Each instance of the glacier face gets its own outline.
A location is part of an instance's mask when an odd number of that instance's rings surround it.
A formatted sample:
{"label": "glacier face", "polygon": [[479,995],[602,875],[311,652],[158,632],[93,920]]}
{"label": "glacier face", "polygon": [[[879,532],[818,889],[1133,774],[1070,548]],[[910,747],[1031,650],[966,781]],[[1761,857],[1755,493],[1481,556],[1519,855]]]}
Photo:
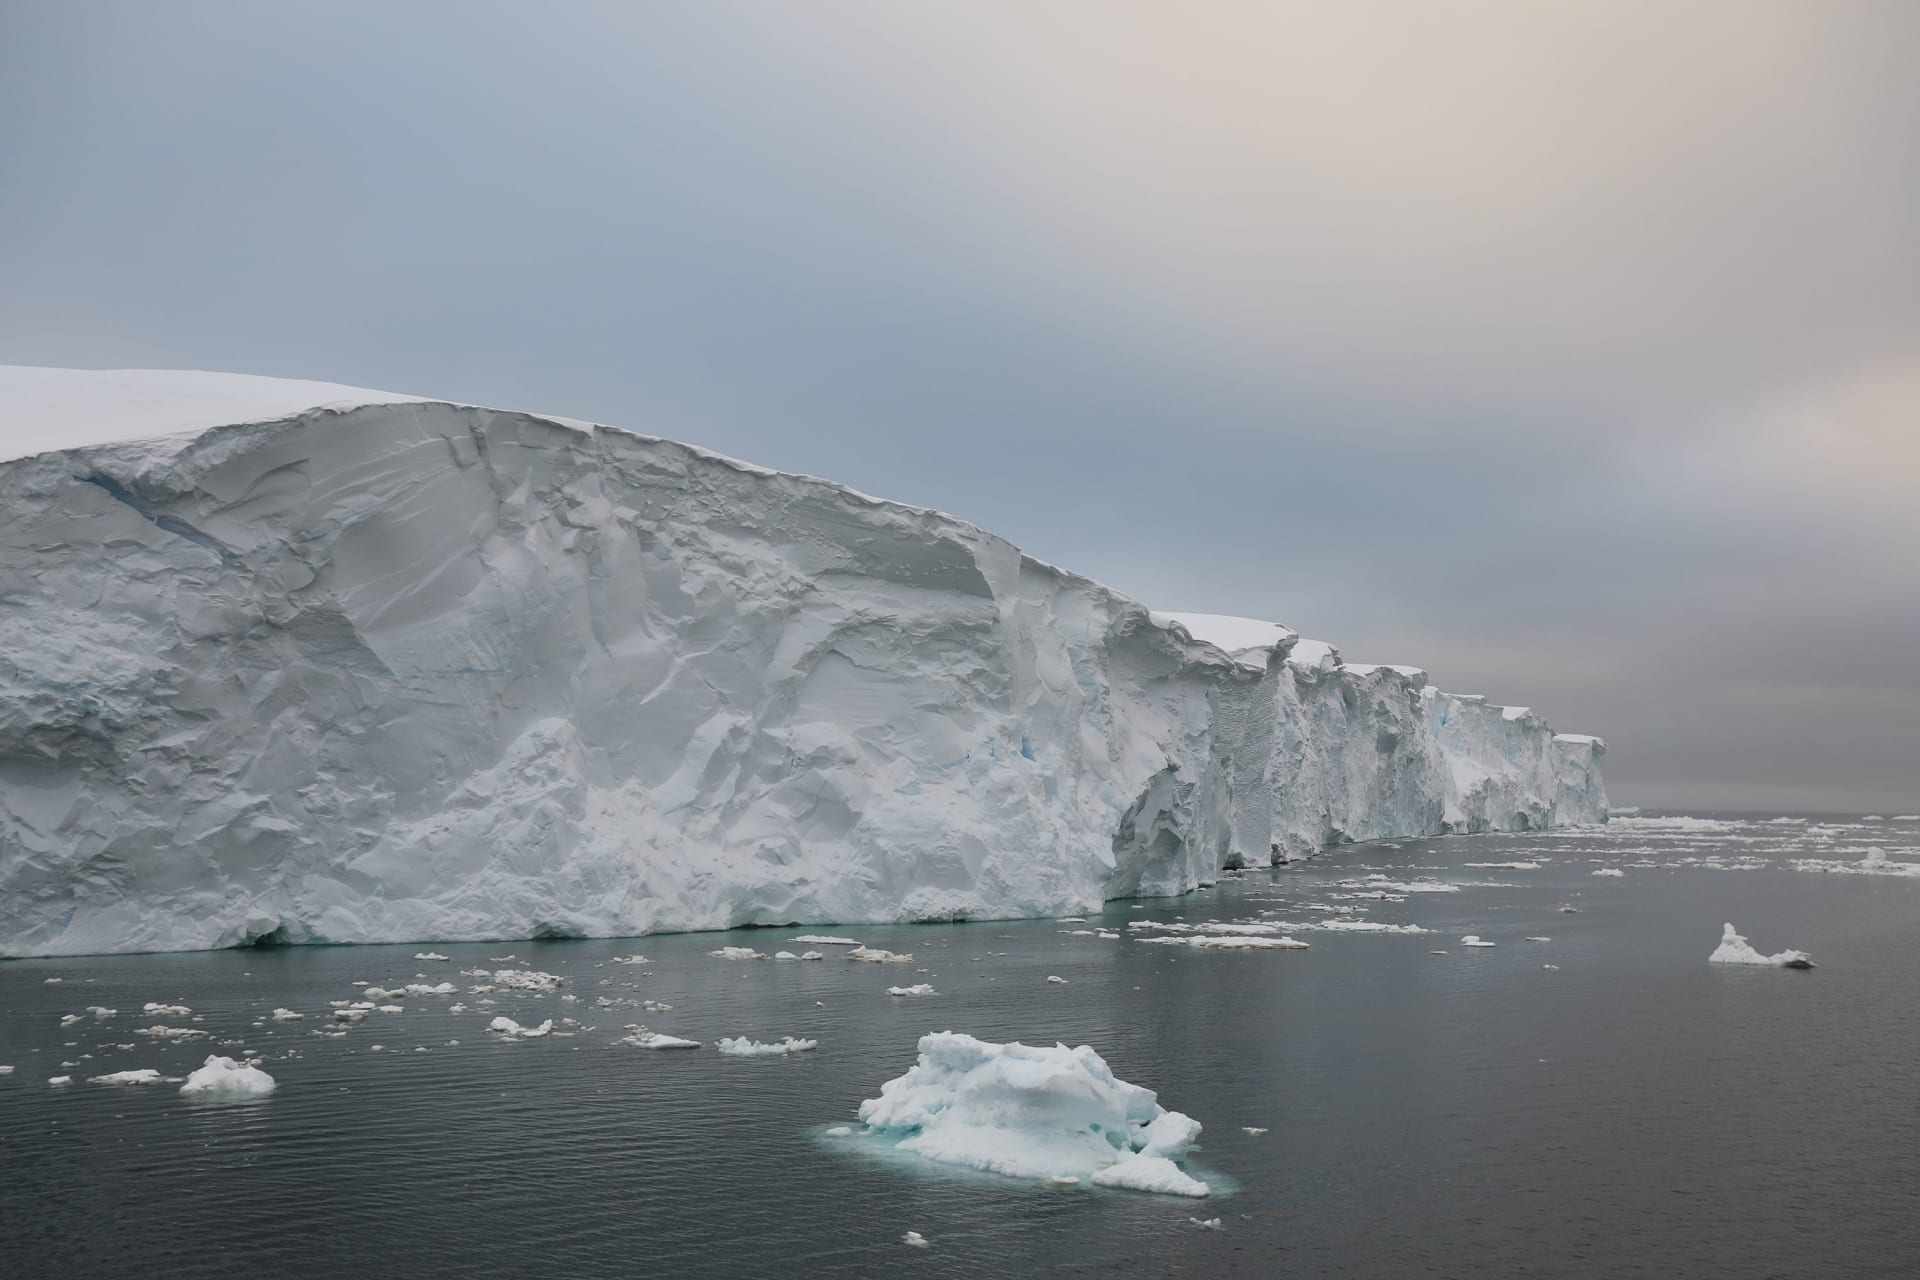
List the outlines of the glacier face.
{"label": "glacier face", "polygon": [[1343,841],[1605,820],[1599,740],[1556,735],[1534,714],[1435,691],[1415,668],[1359,667],[1273,623],[1157,613],[958,520],[670,442],[567,420],[280,380],[183,373],[0,370],[0,442],[85,441],[0,463],[0,955],[203,949],[261,940],[366,942],[621,935],[739,925],[1068,914],[1119,896],[1184,892],[1234,866]]}

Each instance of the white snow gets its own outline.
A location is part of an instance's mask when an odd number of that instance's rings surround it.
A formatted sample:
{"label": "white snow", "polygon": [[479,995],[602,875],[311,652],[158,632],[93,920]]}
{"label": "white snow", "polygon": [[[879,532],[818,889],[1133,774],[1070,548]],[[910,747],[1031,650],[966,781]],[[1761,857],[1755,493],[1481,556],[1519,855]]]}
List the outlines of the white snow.
{"label": "white snow", "polygon": [[1721,943],[1709,957],[1709,962],[1714,963],[1804,968],[1813,967],[1806,952],[1788,950],[1769,956],[1763,955],[1750,945],[1746,938],[1738,934],[1731,923],[1725,923]]}
{"label": "white snow", "polygon": [[254,1063],[240,1063],[228,1057],[214,1055],[206,1058],[204,1065],[189,1074],[180,1091],[184,1095],[206,1099],[227,1099],[265,1097],[277,1088],[274,1078]]}
{"label": "white snow", "polygon": [[913,997],[938,995],[938,993],[931,984],[921,983],[910,986],[892,986],[887,989],[887,995],[895,997]]}
{"label": "white snow", "polygon": [[789,1037],[773,1042],[758,1042],[745,1037],[722,1038],[715,1043],[720,1053],[732,1056],[782,1056],[816,1049],[819,1041]]}
{"label": "white snow", "polygon": [[916,1063],[906,1073],[881,1085],[881,1096],[861,1103],[859,1118],[898,1147],[929,1159],[1024,1178],[1085,1177],[1100,1185],[1204,1197],[1210,1189],[1176,1167],[1201,1129],[1197,1121],[1159,1106],[1155,1092],[1117,1079],[1094,1049],[992,1043],[949,1031],[922,1036]]}
{"label": "white snow", "polygon": [[0,591],[0,737],[35,768],[0,772],[0,955],[212,949],[254,941],[415,943],[784,925],[1091,914],[1107,899],[1187,892],[1233,865],[1296,856],[1335,842],[1603,821],[1602,745],[1434,688],[1416,668],[1315,663],[1280,623],[1205,615],[1163,616],[954,518],[609,427],[329,386],[206,374],[0,369]]}

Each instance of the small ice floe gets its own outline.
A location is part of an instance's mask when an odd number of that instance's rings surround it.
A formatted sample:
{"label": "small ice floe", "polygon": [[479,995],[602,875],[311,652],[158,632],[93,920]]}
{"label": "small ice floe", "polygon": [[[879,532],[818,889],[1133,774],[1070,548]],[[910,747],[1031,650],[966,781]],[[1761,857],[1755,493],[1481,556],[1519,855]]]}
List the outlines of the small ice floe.
{"label": "small ice floe", "polygon": [[1096,933],[1097,938],[1105,940],[1119,940],[1122,935],[1112,932],[1101,931]]}
{"label": "small ice floe", "polygon": [[773,959],[776,961],[788,962],[799,961],[799,956],[790,951],[782,950],[775,953]]}
{"label": "small ice floe", "polygon": [[142,1068],[115,1072],[89,1078],[91,1083],[107,1085],[128,1085],[132,1086],[153,1084],[162,1082],[164,1078],[158,1070],[150,1068]]}
{"label": "small ice floe", "polygon": [[357,1022],[364,1021],[371,1009],[349,1007],[334,1010],[333,1017],[336,1021],[345,1022]]}
{"label": "small ice floe", "polygon": [[117,1013],[116,1009],[99,1006],[91,1006],[85,1011],[98,1020],[105,1020],[114,1017]]}
{"label": "small ice floe", "polygon": [[773,1042],[757,1042],[743,1036],[729,1038],[723,1037],[715,1043],[720,1053],[732,1056],[780,1056],[815,1050],[818,1046],[818,1041],[789,1037]]}
{"label": "small ice floe", "polygon": [[175,1028],[157,1024],[150,1027],[136,1029],[137,1033],[160,1039],[184,1039],[205,1038],[208,1033],[204,1031],[190,1028]]}
{"label": "small ice floe", "polygon": [[1460,939],[1460,945],[1471,947],[1493,947],[1498,945],[1494,942],[1486,941],[1477,935],[1466,935]]}
{"label": "small ice floe", "polygon": [[1553,940],[1548,936],[1527,936],[1524,940],[1531,942],[1544,943],[1549,943]]}
{"label": "small ice floe", "polygon": [[1201,949],[1239,949],[1308,950],[1311,945],[1288,936],[1268,937],[1221,935],[1175,935],[1169,936],[1135,939],[1139,942],[1164,945],[1184,946]]}
{"label": "small ice floe", "polygon": [[1211,1189],[1176,1166],[1202,1130],[1198,1121],[1159,1106],[1154,1091],[1119,1080],[1093,1048],[990,1043],[962,1033],[938,1032],[920,1037],[916,1065],[881,1086],[880,1096],[861,1103],[860,1120],[899,1150],[933,1160],[1036,1181],[1069,1176],[1089,1179],[1095,1185],[1203,1197]]}
{"label": "small ice floe", "polygon": [[1510,861],[1506,862],[1468,862],[1460,864],[1466,868],[1481,869],[1495,869],[1528,870],[1539,869],[1541,865],[1538,861]]}
{"label": "small ice floe", "polygon": [[1061,923],[1087,923],[1087,917],[1060,917],[1056,918],[1056,922]]}
{"label": "small ice floe", "polygon": [[437,961],[444,962],[450,960],[447,955],[429,951],[430,952],[415,953],[412,958],[416,960],[427,961]]}
{"label": "small ice floe", "polygon": [[14,1073],[16,1069],[14,1065],[0,1065],[0,1076],[10,1075]]}
{"label": "small ice floe", "polygon": [[910,1246],[923,1249],[929,1247],[929,1240],[918,1232],[910,1229],[902,1237],[902,1242]]}
{"label": "small ice floe", "polygon": [[906,987],[896,986],[887,988],[887,995],[895,997],[913,997],[938,995],[938,991],[929,983],[921,983]]}
{"label": "small ice floe", "polygon": [[798,957],[800,961],[822,961],[824,957],[823,953],[814,950],[810,950],[803,953]]}
{"label": "small ice floe", "polygon": [[301,1021],[305,1019],[305,1014],[286,1008],[275,1008],[272,1012],[271,1016],[274,1021],[281,1022]]}
{"label": "small ice floe", "polygon": [[562,976],[529,969],[502,969],[491,971],[475,969],[462,971],[463,976],[479,977],[490,982],[493,987],[547,993],[556,992],[565,981]]}
{"label": "small ice floe", "polygon": [[1263,1127],[1243,1126],[1243,1132],[1251,1136],[1258,1136],[1263,1135],[1269,1132],[1268,1128]]}
{"label": "small ice floe", "polygon": [[272,1076],[259,1068],[257,1058],[242,1064],[231,1058],[216,1055],[206,1058],[205,1063],[189,1075],[180,1090],[183,1095],[205,1099],[235,1099],[267,1096],[275,1090],[276,1083]]}
{"label": "small ice floe", "polygon": [[1196,1217],[1189,1217],[1189,1222],[1199,1228],[1218,1231],[1222,1229],[1222,1221],[1219,1217],[1203,1220]]}
{"label": "small ice floe", "polygon": [[1069,1175],[1052,1175],[1045,1180],[1045,1185],[1058,1188],[1078,1186],[1081,1181],[1080,1177]]}
{"label": "small ice floe", "polygon": [[63,1029],[75,1025],[84,1020],[85,1015],[77,1013],[63,1015],[60,1019],[59,1024]]}
{"label": "small ice floe", "polygon": [[376,1011],[386,1014],[400,1014],[405,1012],[404,1006],[395,1004],[386,1004],[378,1007]]}
{"label": "small ice floe", "polygon": [[148,1002],[143,1007],[143,1012],[148,1015],[159,1017],[186,1017],[192,1014],[191,1008],[183,1005],[177,1005]]}
{"label": "small ice floe", "polygon": [[68,1075],[49,1077],[48,1082],[49,1086],[64,1086],[72,1083],[72,1076]]}
{"label": "small ice floe", "polygon": [[465,1003],[461,1002],[457,1002],[448,1006],[447,1012],[456,1014],[465,1012],[467,1007]]}
{"label": "small ice floe", "polygon": [[1575,914],[1579,912],[1578,908],[1568,904],[1563,904],[1556,909],[1561,913],[1570,914]]}
{"label": "small ice floe", "polygon": [[553,1025],[551,1018],[534,1027],[525,1027],[514,1020],[504,1016],[495,1016],[488,1025],[487,1030],[509,1040],[522,1040],[545,1037],[551,1034]]}
{"label": "small ice floe", "polygon": [[674,1007],[672,1004],[651,999],[642,999],[639,1006],[643,1011],[652,1012],[665,1012],[672,1011]]}
{"label": "small ice floe", "polygon": [[1558,971],[1560,966],[1550,963],[1545,963],[1541,966],[1544,971]]}
{"label": "small ice floe", "polygon": [[637,953],[629,956],[613,958],[612,963],[623,965],[643,965],[650,962],[648,958]]}
{"label": "small ice floe", "polygon": [[726,946],[718,949],[712,950],[708,953],[711,957],[734,961],[764,960],[769,958],[766,954],[757,951],[750,947],[734,946]]}
{"label": "small ice floe", "polygon": [[912,963],[914,956],[910,953],[896,953],[880,948],[870,948],[863,946],[855,946],[845,954],[851,960],[879,963]]}
{"label": "small ice floe", "polygon": [[825,1130],[823,1136],[839,1138],[850,1137],[853,1135],[853,1130],[847,1126],[836,1126]]}
{"label": "small ice floe", "polygon": [[858,947],[862,945],[859,939],[828,935],[817,935],[807,934],[786,939],[789,943],[811,945],[815,946],[826,945]]}
{"label": "small ice floe", "polygon": [[1747,939],[1737,933],[1732,923],[1725,923],[1722,940],[1717,948],[1709,957],[1710,963],[1757,965],[1804,969],[1815,967],[1806,952],[1789,949],[1769,957],[1760,953],[1750,945]]}
{"label": "small ice floe", "polygon": [[1068,980],[1063,977],[1056,975],[1049,975],[1046,979],[1046,983],[1053,984],[1066,985]]}
{"label": "small ice floe", "polygon": [[678,1049],[698,1049],[702,1042],[675,1037],[650,1030],[642,1025],[628,1025],[630,1034],[615,1043],[642,1048],[659,1050]]}
{"label": "small ice floe", "polygon": [[442,996],[454,994],[458,988],[450,981],[437,984],[412,983],[407,985],[398,992],[392,994],[397,1000],[401,995],[414,996]]}
{"label": "small ice floe", "polygon": [[[44,979],[44,984],[50,985],[61,984],[65,980],[61,977],[51,977]],[[62,1082],[65,1082],[71,1078],[67,1077],[55,1078]]]}
{"label": "small ice floe", "polygon": [[1618,878],[1624,876],[1624,870],[1617,868],[1608,868],[1604,867],[1593,870],[1590,874],[1596,877],[1609,877]]}

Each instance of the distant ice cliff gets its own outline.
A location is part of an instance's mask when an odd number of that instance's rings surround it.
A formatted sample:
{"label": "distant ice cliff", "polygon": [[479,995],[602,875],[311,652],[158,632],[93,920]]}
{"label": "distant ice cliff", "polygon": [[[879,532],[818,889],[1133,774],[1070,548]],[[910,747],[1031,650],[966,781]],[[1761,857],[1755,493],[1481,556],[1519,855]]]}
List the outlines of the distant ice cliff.
{"label": "distant ice cliff", "polygon": [[0,533],[0,954],[37,955],[213,948],[259,940],[369,942],[628,934],[779,922],[824,923],[1085,913],[1112,897],[1185,892],[1235,865],[1306,853],[1328,842],[1605,821],[1598,739],[1555,734],[1532,712],[1434,691],[1416,668],[1357,666],[1273,623],[1157,613],[954,518],[609,427],[318,384],[181,372],[0,369]]}

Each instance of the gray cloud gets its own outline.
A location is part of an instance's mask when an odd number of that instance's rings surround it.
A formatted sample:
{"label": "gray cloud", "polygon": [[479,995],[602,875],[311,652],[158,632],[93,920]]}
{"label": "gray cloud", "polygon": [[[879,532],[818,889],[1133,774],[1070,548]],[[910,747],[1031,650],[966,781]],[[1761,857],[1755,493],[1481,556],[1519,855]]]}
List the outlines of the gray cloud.
{"label": "gray cloud", "polygon": [[656,431],[956,512],[1159,606],[1274,616],[1365,659],[1420,662],[1445,686],[1533,704],[1561,726],[1608,735],[1612,787],[1626,803],[1911,808],[1920,789],[1920,506],[1907,494],[1920,461],[1920,152],[1920,8],[1904,3],[1715,0],[1660,6],[1487,3],[1312,5],[704,5],[12,6],[0,23],[0,358],[23,363],[231,368],[544,409]]}

